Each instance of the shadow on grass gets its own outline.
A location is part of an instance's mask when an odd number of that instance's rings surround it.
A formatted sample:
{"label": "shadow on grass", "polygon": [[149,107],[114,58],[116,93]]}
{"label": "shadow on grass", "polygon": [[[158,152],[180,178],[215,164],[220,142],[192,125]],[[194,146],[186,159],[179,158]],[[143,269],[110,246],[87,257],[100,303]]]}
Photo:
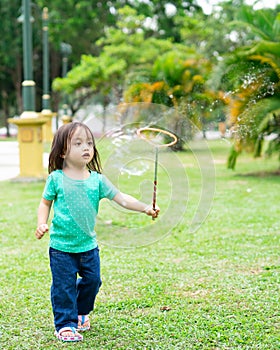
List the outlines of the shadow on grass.
{"label": "shadow on grass", "polygon": [[234,176],[243,177],[254,177],[265,178],[279,176],[280,178],[280,169],[273,171],[259,171],[243,173],[239,173]]}

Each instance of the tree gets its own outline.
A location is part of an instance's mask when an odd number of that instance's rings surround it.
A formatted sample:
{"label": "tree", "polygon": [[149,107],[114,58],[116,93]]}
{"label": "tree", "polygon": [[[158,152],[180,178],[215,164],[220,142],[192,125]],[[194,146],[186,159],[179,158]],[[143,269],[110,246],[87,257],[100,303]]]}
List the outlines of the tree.
{"label": "tree", "polygon": [[21,71],[22,67],[21,58],[21,28],[19,23],[15,14],[19,14],[18,2],[14,0],[2,0],[0,6],[0,12],[1,16],[0,27],[0,31],[3,39],[0,42],[0,107],[3,111],[3,121],[7,127],[7,134],[9,137],[9,129],[6,120],[14,113],[18,113],[19,109],[15,106],[21,105]]}
{"label": "tree", "polygon": [[169,122],[169,127],[179,138],[180,142],[176,145],[176,149],[182,149],[186,137],[191,137],[191,130],[190,121],[200,129],[203,129],[205,121],[210,117],[210,107],[214,100],[218,99],[219,95],[207,87],[206,83],[212,67],[210,62],[197,54],[193,49],[185,49],[180,51],[169,51],[157,58],[154,64],[150,74],[149,82],[138,82],[131,85],[125,93],[125,100],[129,102],[149,102],[163,104],[173,108],[177,111],[175,119]]}
{"label": "tree", "polygon": [[[74,103],[80,107],[82,102],[88,97],[101,92],[106,95],[110,95],[113,102],[119,103],[123,95],[124,90],[136,80],[145,80],[148,73],[157,57],[168,51],[179,49],[180,44],[174,44],[169,40],[162,40],[151,37],[146,38],[144,29],[145,16],[137,14],[135,10],[127,6],[118,11],[118,19],[116,28],[112,27],[107,28],[104,38],[100,39],[98,42],[101,52],[99,56],[83,55],[80,64],[73,68],[68,74],[66,78],[59,78],[54,81],[53,88],[57,91],[63,91],[69,94],[72,94]],[[181,46],[181,50],[186,50],[185,46]]]}
{"label": "tree", "polygon": [[[96,52],[97,47],[95,42],[102,36],[107,25],[114,23],[115,16],[110,10],[110,3],[98,1],[52,0],[47,2],[39,0],[31,4],[31,10],[34,21],[32,25],[33,31],[33,57],[34,79],[36,83],[36,110],[41,110],[42,90],[42,23],[41,18],[43,7],[48,6],[49,10],[49,30],[50,52],[50,81],[61,74],[61,65],[62,59],[60,51],[60,46],[61,42],[66,42],[72,45],[74,49],[70,59],[70,63],[74,64],[78,63],[81,53],[92,53]],[[0,13],[1,19],[0,28],[1,32],[0,53],[0,108],[3,112],[4,116],[1,124],[3,125],[8,118],[22,112],[22,97],[21,93],[22,73],[22,24],[17,21],[21,14],[21,2],[13,0],[2,0],[0,4]],[[55,100],[53,107],[56,111],[58,102],[55,95]],[[9,127],[7,121],[5,126]]]}
{"label": "tree", "polygon": [[[188,17],[202,11],[195,0],[184,1],[180,0],[133,1],[129,0],[102,1],[96,0],[92,1],[68,0],[49,0],[46,5],[46,1],[38,0],[32,4],[32,15],[35,20],[33,24],[33,39],[34,79],[36,83],[36,110],[41,110],[42,80],[42,63],[41,16],[43,7],[48,6],[49,12],[50,69],[50,81],[61,75],[62,68],[60,46],[61,42],[65,42],[71,45],[73,49],[69,61],[69,67],[74,67],[80,62],[82,55],[99,55],[105,44],[100,44],[99,39],[105,36],[107,32],[116,28],[116,22],[126,5],[132,7],[142,19],[141,21],[145,39],[149,38],[157,39],[156,46],[161,40],[160,47],[165,46],[164,42],[167,38],[174,43],[180,43],[181,39],[180,28],[176,25],[175,16],[180,15]],[[17,18],[20,14],[20,2],[13,0],[9,1],[3,0],[0,5],[1,25],[3,36],[1,51],[2,61],[0,59],[1,83],[5,90],[0,96],[0,108],[5,109],[6,117],[21,113],[22,109],[21,84],[22,80],[22,30],[21,25],[17,22]],[[89,90],[78,99],[73,100],[72,106],[74,111],[79,107],[79,103],[92,94]],[[59,100],[59,95],[52,91],[52,109],[57,111]],[[120,84],[114,84],[114,97],[120,95]],[[119,74],[112,74],[116,80],[121,80]],[[105,101],[109,100],[108,94],[103,96]],[[109,91],[106,87],[100,90]],[[5,61],[10,63],[6,65]]]}
{"label": "tree", "polygon": [[[127,102],[148,102],[157,103],[176,108],[178,117],[171,126],[172,130],[183,140],[186,127],[186,120],[192,120],[199,128],[203,128],[206,120],[211,118],[210,107],[216,101],[221,100],[220,92],[214,93],[206,84],[212,66],[210,61],[197,54],[194,48],[167,40],[146,36],[145,27],[145,17],[136,13],[132,7],[124,7],[118,11],[117,27],[107,28],[105,37],[98,41],[101,52],[99,56],[83,55],[80,63],[69,72],[66,78],[57,78],[52,85],[55,90],[67,93],[72,95],[72,105],[80,108],[83,103],[94,94],[102,94],[111,97],[111,101],[117,104],[123,99]],[[105,102],[110,103],[109,98]],[[74,113],[77,109],[72,108]]]}
{"label": "tree", "polygon": [[81,55],[86,54],[94,54],[98,53],[98,48],[95,42],[101,37],[102,37],[107,26],[115,25],[115,16],[113,12],[112,14],[111,7],[119,1],[105,1],[93,0],[89,1],[65,0],[48,0],[47,5],[45,0],[38,0],[37,2],[41,10],[44,6],[48,6],[49,10],[50,23],[49,30],[50,41],[52,44],[53,48],[59,51],[61,42],[69,43],[73,48],[73,52],[71,56],[71,59],[74,65],[79,62]]}
{"label": "tree", "polygon": [[186,17],[191,16],[197,15],[198,12],[202,12],[202,10],[195,0],[183,1],[185,0],[164,0],[142,1],[136,0],[134,1],[124,1],[125,4],[135,9],[139,15],[144,15],[146,24],[146,32],[148,37],[152,37],[160,39],[168,39],[172,38],[173,42],[181,43],[182,41],[180,29],[176,22],[176,16],[180,15],[181,16],[186,19]]}
{"label": "tree", "polygon": [[276,149],[279,153],[279,124],[280,92],[280,13],[275,10],[267,9],[253,11],[251,7],[245,5],[238,14],[238,21],[234,22],[236,30],[242,30],[243,26],[247,26],[255,36],[253,40],[247,45],[242,46],[226,57],[220,66],[220,84],[231,92],[231,100],[228,111],[230,123],[232,124],[234,135],[234,145],[228,159],[228,167],[234,169],[236,162],[238,156],[243,149],[254,151],[254,156],[260,156],[263,144],[264,136],[273,134],[277,135],[269,147],[269,152]]}
{"label": "tree", "polygon": [[215,64],[220,60],[223,55],[233,51],[240,46],[244,45],[250,37],[249,31],[245,28],[241,31],[236,31],[233,25],[229,27],[229,23],[233,21],[240,7],[244,4],[245,0],[235,0],[234,2],[224,1],[219,2],[217,6],[213,8],[213,14],[207,15],[197,9],[193,15],[187,16],[184,13],[180,12],[175,16],[175,25],[180,31],[181,43],[193,48],[200,54]]}

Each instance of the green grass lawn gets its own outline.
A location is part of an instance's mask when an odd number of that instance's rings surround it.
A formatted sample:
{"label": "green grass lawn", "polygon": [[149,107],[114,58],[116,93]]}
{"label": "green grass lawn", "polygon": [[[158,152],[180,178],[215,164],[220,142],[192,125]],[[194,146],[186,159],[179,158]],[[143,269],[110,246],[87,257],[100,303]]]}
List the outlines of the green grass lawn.
{"label": "green grass lawn", "polygon": [[[53,335],[53,322],[49,294],[51,279],[48,263],[48,236],[39,241],[35,239],[36,213],[44,183],[20,183],[8,181],[0,182],[1,283],[0,296],[0,336],[1,348],[6,350],[25,349],[59,349],[66,348],[85,349],[122,349],[126,350],[147,349],[199,349],[263,349],[271,350],[280,348],[280,310],[279,303],[280,281],[279,237],[280,227],[280,177],[269,173],[279,167],[276,159],[253,159],[250,155],[242,154],[238,160],[236,171],[226,170],[226,159],[230,146],[225,140],[208,141],[215,166],[215,179],[210,173],[201,180],[201,167],[197,163],[197,156],[206,152],[194,143],[191,151],[176,154],[179,160],[172,168],[172,181],[160,171],[158,201],[167,227],[169,214],[174,215],[176,207],[182,204],[183,194],[170,202],[169,191],[176,181],[182,181],[176,170],[176,164],[183,164],[188,182],[189,190],[185,197],[186,207],[183,219],[166,234],[162,219],[152,223],[149,217],[115,211],[107,232],[104,224],[99,231],[103,284],[97,298],[95,311],[91,316],[92,330],[84,335],[84,341],[76,344],[60,343]],[[141,235],[141,229],[147,243],[123,248],[116,244],[119,234],[121,240],[128,231],[128,239],[132,239],[130,226],[137,227],[137,234]],[[201,200],[206,202],[201,222],[194,231],[189,229]],[[125,190],[134,195],[139,183],[144,178],[130,176],[124,183]],[[100,215],[108,219],[113,209],[105,203],[101,208]],[[151,241],[145,236],[151,226],[155,239]],[[201,198],[202,182],[206,190]],[[211,195],[207,197],[207,181]],[[117,238],[111,237],[116,230]],[[215,185],[215,192],[210,191]]]}

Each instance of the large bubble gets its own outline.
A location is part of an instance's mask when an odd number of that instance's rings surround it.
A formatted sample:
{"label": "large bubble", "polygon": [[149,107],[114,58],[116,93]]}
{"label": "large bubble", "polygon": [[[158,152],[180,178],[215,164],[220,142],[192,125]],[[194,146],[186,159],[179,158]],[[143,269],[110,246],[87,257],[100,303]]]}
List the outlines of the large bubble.
{"label": "large bubble", "polygon": [[[186,233],[193,233],[202,225],[209,213],[215,192],[215,171],[213,159],[206,140],[189,138],[185,136],[184,142],[194,158],[192,164],[183,164],[180,158],[180,153],[174,151],[169,147],[158,148],[157,181],[157,203],[161,210],[159,217],[154,221],[148,216],[124,209],[112,201],[102,200],[100,206],[95,228],[99,242],[105,245],[128,248],[148,245],[158,241],[171,234],[175,231],[177,226],[181,225]],[[133,103],[111,107],[97,115],[89,117],[84,121],[90,128],[96,136],[96,144],[102,160],[103,173],[120,191],[127,193],[148,204],[152,203],[154,183],[156,148],[152,142],[147,142],[138,136],[137,131],[141,128],[154,127],[174,132],[174,122],[178,116],[178,110],[161,105],[149,103]],[[194,167],[198,168],[199,186],[192,189],[192,183],[188,174],[189,169]],[[194,135],[200,133],[192,123],[188,123],[185,127],[193,130],[186,130],[185,135]],[[191,203],[192,209],[195,205],[195,210],[190,211],[189,195],[191,191],[196,191],[196,203]]]}
{"label": "large bubble", "polygon": [[139,130],[146,129],[159,129],[174,133],[175,125],[180,119],[177,110],[161,105],[144,103],[136,104],[124,104],[108,109],[103,113],[97,116],[87,118],[85,122],[96,136],[96,144],[102,159],[103,167],[103,173],[120,191],[131,195],[147,204],[151,204],[154,199],[155,173],[157,173],[157,181],[156,192],[157,204],[161,209],[159,218],[154,221],[148,216],[127,210],[117,205],[114,201],[102,200],[99,208],[99,212],[95,222],[98,206],[89,195],[82,180],[77,188],[77,181],[64,179],[64,190],[68,209],[77,226],[85,232],[91,232],[94,225],[100,243],[116,247],[138,247],[154,243],[175,232],[177,227],[186,234],[194,233],[204,222],[210,210],[215,190],[215,170],[212,156],[205,139],[196,137],[199,131],[191,122],[185,123],[182,132],[188,155],[187,159],[170,147],[166,147],[167,140],[159,133],[144,135],[139,135]]}

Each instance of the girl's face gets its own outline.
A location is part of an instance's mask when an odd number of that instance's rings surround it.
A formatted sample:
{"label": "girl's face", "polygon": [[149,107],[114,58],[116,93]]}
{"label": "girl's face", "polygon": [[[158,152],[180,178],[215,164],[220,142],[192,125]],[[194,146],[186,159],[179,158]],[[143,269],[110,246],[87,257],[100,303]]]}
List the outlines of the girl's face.
{"label": "girl's face", "polygon": [[82,127],[78,127],[73,134],[70,143],[69,147],[70,147],[67,151],[66,155],[63,155],[67,165],[72,165],[80,167],[84,167],[92,160],[94,153],[94,142],[91,134],[87,132],[87,130]]}

